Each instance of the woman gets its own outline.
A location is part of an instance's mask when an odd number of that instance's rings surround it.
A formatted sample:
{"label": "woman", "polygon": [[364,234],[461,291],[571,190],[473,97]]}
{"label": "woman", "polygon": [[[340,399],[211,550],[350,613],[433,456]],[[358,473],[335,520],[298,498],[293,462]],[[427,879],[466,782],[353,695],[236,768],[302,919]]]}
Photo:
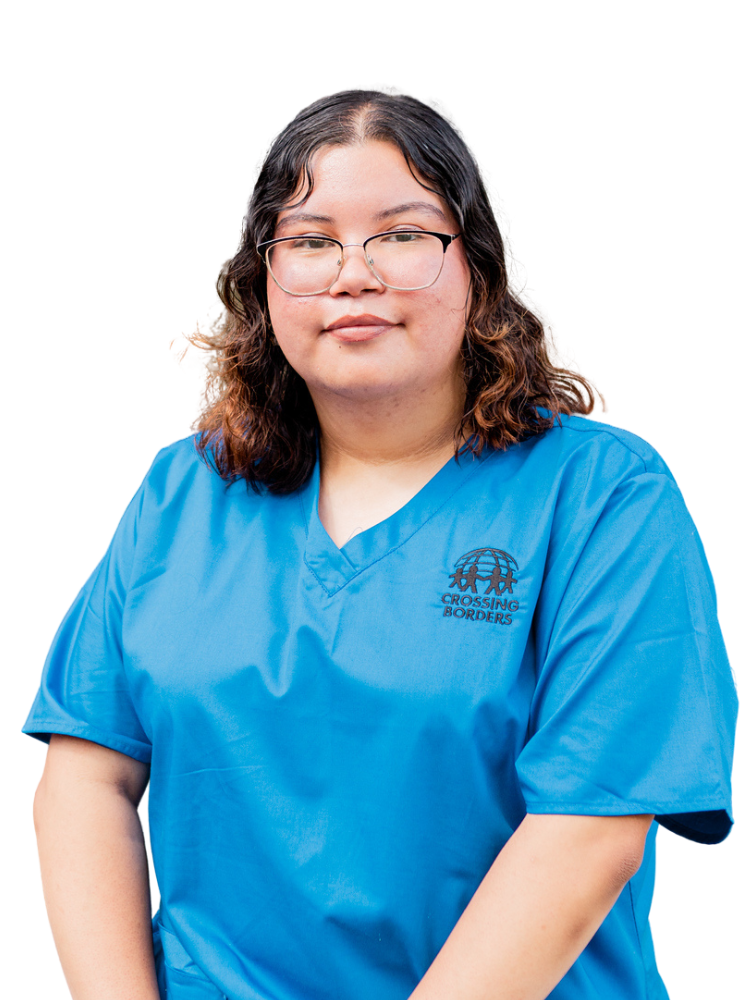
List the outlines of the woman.
{"label": "woman", "polygon": [[[60,627],[24,731],[51,744],[35,807],[46,899],[73,998],[284,1000],[327,998],[665,998],[648,928],[657,824],[700,843],[720,842],[732,826],[729,780],[736,697],[716,618],[712,585],[699,540],[668,468],[647,444],[628,433],[574,416],[592,412],[592,392],[585,380],[550,364],[540,322],[509,292],[501,239],[474,161],[454,129],[433,110],[410,98],[353,90],[322,99],[300,113],[272,145],[252,196],[241,247],[219,279],[227,319],[215,339],[211,390],[195,436],[162,449],[126,512],[107,553]],[[145,852],[136,808],[149,779],[150,831],[161,902],[151,927]]]}

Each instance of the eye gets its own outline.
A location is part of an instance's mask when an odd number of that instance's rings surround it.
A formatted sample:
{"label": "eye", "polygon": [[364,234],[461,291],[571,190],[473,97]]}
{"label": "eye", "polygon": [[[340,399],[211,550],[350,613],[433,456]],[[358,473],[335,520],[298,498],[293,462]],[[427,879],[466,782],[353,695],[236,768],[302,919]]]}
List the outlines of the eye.
{"label": "eye", "polygon": [[417,243],[422,242],[427,238],[425,233],[411,231],[399,231],[390,233],[383,238],[385,242],[400,243]]}
{"label": "eye", "polygon": [[311,237],[302,237],[288,241],[286,245],[291,248],[297,250],[301,250],[316,251],[328,249],[337,245],[328,240]]}

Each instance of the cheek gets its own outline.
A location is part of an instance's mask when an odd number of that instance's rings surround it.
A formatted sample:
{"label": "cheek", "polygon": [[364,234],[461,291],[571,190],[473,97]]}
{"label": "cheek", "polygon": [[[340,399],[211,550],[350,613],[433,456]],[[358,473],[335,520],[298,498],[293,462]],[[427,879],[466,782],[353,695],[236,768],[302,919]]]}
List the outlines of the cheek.
{"label": "cheek", "polygon": [[446,259],[439,281],[433,288],[438,295],[445,310],[450,313],[452,318],[459,317],[462,321],[467,313],[467,302],[470,296],[471,282],[471,275],[468,264],[464,257],[457,254],[454,258]]}
{"label": "cheek", "polygon": [[268,308],[271,324],[275,337],[286,357],[292,362],[291,354],[298,354],[310,337],[310,332],[315,329],[315,322],[309,300],[293,297],[281,291],[270,278],[267,293]]}
{"label": "cheek", "polygon": [[449,344],[456,342],[460,344],[464,336],[470,301],[470,285],[467,274],[465,281],[463,274],[456,274],[453,281],[447,282],[445,286],[436,288],[425,317],[432,328],[441,340]]}
{"label": "cheek", "polygon": [[289,305],[291,297],[282,292],[269,276],[267,283],[267,296],[268,308],[272,326],[275,332],[282,332],[289,322],[287,314],[289,310]]}

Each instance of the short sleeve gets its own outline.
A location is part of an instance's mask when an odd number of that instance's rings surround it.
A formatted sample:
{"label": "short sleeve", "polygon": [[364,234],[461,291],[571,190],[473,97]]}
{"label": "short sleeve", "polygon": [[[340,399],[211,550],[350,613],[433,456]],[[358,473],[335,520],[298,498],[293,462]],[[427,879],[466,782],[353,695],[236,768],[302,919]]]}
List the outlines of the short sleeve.
{"label": "short sleeve", "polygon": [[718,843],[726,837],[732,825],[730,781],[737,697],[717,618],[715,592],[701,543],[675,482],[668,474],[646,472],[628,477],[613,489],[582,540],[572,537],[545,577],[536,617],[537,675],[527,741],[515,765],[528,812],[604,815],[653,814],[664,827],[700,843]]}
{"label": "short sleeve", "polygon": [[132,700],[123,659],[122,626],[123,608],[133,564],[139,513],[142,505],[144,489],[142,485],[125,512],[105,555],[75,599],[58,630],[44,665],[40,686],[22,731],[47,743],[52,733],[81,737],[119,751],[144,762],[150,762],[151,746]]}

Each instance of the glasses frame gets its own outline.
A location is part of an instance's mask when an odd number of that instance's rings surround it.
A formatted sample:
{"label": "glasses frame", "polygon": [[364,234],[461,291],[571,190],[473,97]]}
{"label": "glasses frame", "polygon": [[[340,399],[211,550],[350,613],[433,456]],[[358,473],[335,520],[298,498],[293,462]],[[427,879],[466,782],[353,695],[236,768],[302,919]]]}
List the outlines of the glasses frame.
{"label": "glasses frame", "polygon": [[[326,293],[338,281],[346,261],[344,250],[348,247],[362,247],[367,266],[379,283],[393,290],[414,291],[428,288],[436,282],[441,274],[447,249],[461,234],[447,234],[419,229],[401,229],[381,232],[369,237],[361,244],[354,243],[344,244],[335,238],[303,234],[264,241],[255,247],[263,260],[275,284],[287,294],[297,297],[305,297]],[[442,242],[443,252],[440,268],[434,279],[425,285],[409,288],[391,285],[384,281],[375,269],[366,249],[368,243],[383,236],[399,234],[400,233],[413,233],[437,237]],[[337,275],[327,287],[318,291],[300,293],[292,292],[282,286],[273,273],[268,258],[269,251],[278,244],[305,238],[315,238],[337,244],[341,249],[341,257]]]}

